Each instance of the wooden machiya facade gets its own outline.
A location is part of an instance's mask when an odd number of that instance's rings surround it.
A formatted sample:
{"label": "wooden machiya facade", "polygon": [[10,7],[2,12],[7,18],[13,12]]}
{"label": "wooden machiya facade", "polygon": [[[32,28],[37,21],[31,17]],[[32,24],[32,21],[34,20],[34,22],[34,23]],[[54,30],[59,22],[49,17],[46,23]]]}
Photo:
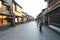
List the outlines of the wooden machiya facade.
{"label": "wooden machiya facade", "polygon": [[8,20],[7,17],[8,17],[12,16],[10,15],[10,11],[6,8],[8,8],[8,5],[4,3],[8,3],[6,1],[0,0],[0,27],[7,26],[11,24]]}
{"label": "wooden machiya facade", "polygon": [[13,12],[15,15],[15,23],[20,23],[18,22],[22,21],[22,16],[21,18],[22,14],[19,12],[23,12],[19,10],[21,10],[21,8],[14,0],[13,2]]}
{"label": "wooden machiya facade", "polygon": [[9,26],[13,27],[17,24],[16,23],[18,24],[24,22],[28,21],[27,20],[27,19],[26,15],[22,12],[22,7],[13,0],[0,0],[0,27],[4,27],[7,26],[5,27]]}
{"label": "wooden machiya facade", "polygon": [[[15,21],[18,16],[20,18],[18,18],[20,22],[22,19],[21,20],[22,17],[15,15],[13,12],[13,3],[12,5],[13,1],[11,0],[0,0],[0,27],[2,27],[7,26],[5,27],[10,26],[12,27],[15,26]],[[11,1],[11,2],[10,3],[10,1]],[[11,5],[10,6],[10,4],[11,4]],[[18,13],[18,15],[19,15],[19,14]]]}
{"label": "wooden machiya facade", "polygon": [[13,2],[13,12],[15,15],[15,23],[20,24],[18,23],[23,23],[27,21],[27,17],[26,16],[22,10],[22,7],[14,1]]}
{"label": "wooden machiya facade", "polygon": [[50,24],[57,26],[60,26],[60,17],[59,19],[60,15],[60,7],[57,8],[52,11],[54,12],[49,12],[53,14],[48,14],[49,16],[48,17],[50,20]]}
{"label": "wooden machiya facade", "polygon": [[50,25],[54,25],[58,27],[60,27],[60,17],[59,19],[60,15],[60,0],[52,0],[54,1],[50,0],[46,0],[44,1],[48,2],[48,6],[47,10],[48,10],[45,14],[47,18],[49,26]]}

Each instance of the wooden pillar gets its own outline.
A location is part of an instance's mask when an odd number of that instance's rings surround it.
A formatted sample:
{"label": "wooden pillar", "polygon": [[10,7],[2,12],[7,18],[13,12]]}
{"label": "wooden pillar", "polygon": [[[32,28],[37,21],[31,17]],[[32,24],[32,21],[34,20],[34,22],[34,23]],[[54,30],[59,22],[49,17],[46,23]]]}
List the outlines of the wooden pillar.
{"label": "wooden pillar", "polygon": [[48,25],[50,25],[50,16],[48,16]]}

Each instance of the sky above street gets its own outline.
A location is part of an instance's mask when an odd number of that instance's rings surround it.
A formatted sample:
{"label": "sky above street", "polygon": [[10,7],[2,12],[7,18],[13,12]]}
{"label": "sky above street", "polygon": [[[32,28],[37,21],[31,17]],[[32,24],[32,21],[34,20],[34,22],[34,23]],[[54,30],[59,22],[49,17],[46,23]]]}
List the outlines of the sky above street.
{"label": "sky above street", "polygon": [[34,17],[36,17],[41,11],[43,9],[47,7],[47,3],[45,2],[43,1],[45,0],[15,0],[19,5],[23,7],[23,9],[22,10],[28,14]]}

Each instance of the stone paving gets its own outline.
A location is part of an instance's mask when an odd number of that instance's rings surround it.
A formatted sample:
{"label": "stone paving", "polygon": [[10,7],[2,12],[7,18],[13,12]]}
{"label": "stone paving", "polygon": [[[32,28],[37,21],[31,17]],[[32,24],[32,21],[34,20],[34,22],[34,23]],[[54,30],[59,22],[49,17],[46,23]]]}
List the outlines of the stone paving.
{"label": "stone paving", "polygon": [[36,22],[32,22],[34,21],[31,22],[22,24],[17,26],[4,31],[0,31],[0,40],[60,40],[60,35],[57,34],[51,30],[46,26],[43,26],[42,28],[42,32],[39,31],[39,27],[35,26],[37,25]]}

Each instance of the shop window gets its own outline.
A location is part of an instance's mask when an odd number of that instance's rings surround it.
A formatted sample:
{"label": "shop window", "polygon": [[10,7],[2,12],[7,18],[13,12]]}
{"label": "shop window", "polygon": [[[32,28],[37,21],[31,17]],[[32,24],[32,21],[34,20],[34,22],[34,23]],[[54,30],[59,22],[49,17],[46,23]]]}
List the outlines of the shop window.
{"label": "shop window", "polygon": [[22,20],[22,18],[18,18],[19,20],[20,23]]}
{"label": "shop window", "polygon": [[8,25],[7,24],[7,20],[6,17],[8,16],[4,16],[0,15],[0,26]]}
{"label": "shop window", "polygon": [[16,24],[18,21],[16,17],[15,20]]}
{"label": "shop window", "polygon": [[60,14],[58,13],[50,16],[50,20],[51,24],[55,25],[60,26]]}

